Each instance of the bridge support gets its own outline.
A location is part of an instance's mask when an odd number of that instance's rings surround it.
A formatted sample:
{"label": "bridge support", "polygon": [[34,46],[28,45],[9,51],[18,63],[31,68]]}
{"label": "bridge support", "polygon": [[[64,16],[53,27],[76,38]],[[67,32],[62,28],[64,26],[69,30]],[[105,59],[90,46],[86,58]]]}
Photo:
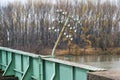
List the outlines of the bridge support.
{"label": "bridge support", "polygon": [[20,80],[87,80],[87,73],[91,71],[103,71],[104,69],[94,67],[86,65],[75,63],[67,61],[57,59],[43,56],[41,55],[37,55],[33,53],[29,53],[21,51],[11,49],[2,47],[0,47],[0,69],[5,72],[1,74],[3,75],[1,76],[8,76],[13,75],[19,79]]}

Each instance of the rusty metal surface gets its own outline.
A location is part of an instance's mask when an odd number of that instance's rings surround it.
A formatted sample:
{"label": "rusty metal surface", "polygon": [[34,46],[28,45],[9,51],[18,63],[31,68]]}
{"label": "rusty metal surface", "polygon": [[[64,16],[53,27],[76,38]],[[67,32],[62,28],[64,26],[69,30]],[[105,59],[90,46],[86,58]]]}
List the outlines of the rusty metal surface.
{"label": "rusty metal surface", "polygon": [[0,80],[18,80],[18,78],[14,76],[0,76]]}

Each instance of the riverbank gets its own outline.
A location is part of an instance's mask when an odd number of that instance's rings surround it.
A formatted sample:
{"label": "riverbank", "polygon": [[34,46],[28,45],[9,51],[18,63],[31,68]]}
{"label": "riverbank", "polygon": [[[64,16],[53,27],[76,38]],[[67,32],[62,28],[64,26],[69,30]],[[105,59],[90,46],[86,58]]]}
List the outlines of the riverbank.
{"label": "riverbank", "polygon": [[[99,48],[96,49],[92,48],[87,49],[81,48],[77,49],[56,49],[55,54],[56,55],[69,55],[67,54],[76,55],[110,55],[108,54],[113,55],[117,55],[115,54],[119,55],[120,53],[120,48],[106,48],[108,49],[104,51]],[[44,50],[40,51],[40,54],[48,55],[51,54],[52,50],[53,49],[42,49]]]}

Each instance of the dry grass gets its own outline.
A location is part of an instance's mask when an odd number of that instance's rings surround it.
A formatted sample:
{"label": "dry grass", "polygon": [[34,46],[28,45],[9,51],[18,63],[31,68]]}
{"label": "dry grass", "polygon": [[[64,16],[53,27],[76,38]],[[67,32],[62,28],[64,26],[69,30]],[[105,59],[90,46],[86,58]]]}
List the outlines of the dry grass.
{"label": "dry grass", "polygon": [[[82,48],[76,49],[71,49],[69,53],[69,49],[56,49],[55,54],[56,55],[65,55],[69,54],[76,55],[98,55],[103,54],[101,55],[105,54],[103,55],[110,54],[111,55],[120,54],[120,47],[118,48],[110,48],[105,51],[103,51],[99,48],[96,49],[92,48],[86,49]],[[52,51],[52,49],[43,49],[43,50],[39,52],[45,55],[50,55]]]}

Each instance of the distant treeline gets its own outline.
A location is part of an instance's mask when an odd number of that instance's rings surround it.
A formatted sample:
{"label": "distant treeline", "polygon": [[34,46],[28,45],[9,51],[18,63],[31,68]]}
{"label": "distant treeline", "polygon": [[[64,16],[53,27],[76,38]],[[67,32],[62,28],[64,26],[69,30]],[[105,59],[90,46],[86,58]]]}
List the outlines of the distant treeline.
{"label": "distant treeline", "polygon": [[[107,1],[108,2],[102,3],[102,4],[98,1],[97,5],[93,3],[88,0],[87,3],[81,2],[77,2],[79,1],[75,0],[75,5],[70,2],[62,0],[57,0],[57,4],[53,4],[45,2],[34,0],[34,2],[29,0],[27,4],[21,4],[17,2],[13,3],[9,3],[8,5],[4,7],[0,6],[0,45],[6,47],[23,50],[25,51],[34,52],[46,48],[50,49],[53,48],[55,42],[59,34],[60,30],[57,32],[53,31],[53,32],[48,30],[54,26],[55,27],[59,27],[64,25],[64,23],[52,23],[53,19],[57,19],[61,21],[63,19],[60,15],[60,13],[56,13],[57,10],[61,10],[66,12],[70,14],[67,15],[70,15],[79,20],[79,23],[73,23],[72,27],[75,26],[76,30],[72,41],[71,39],[71,43],[76,45],[80,47],[81,48],[85,48],[85,46],[89,46],[95,48],[100,48],[104,50],[110,47],[120,47],[120,7],[118,4],[117,6]],[[62,49],[63,48],[67,48],[68,46],[68,41],[64,41],[64,39],[61,39],[60,44],[59,42],[58,48]]]}

